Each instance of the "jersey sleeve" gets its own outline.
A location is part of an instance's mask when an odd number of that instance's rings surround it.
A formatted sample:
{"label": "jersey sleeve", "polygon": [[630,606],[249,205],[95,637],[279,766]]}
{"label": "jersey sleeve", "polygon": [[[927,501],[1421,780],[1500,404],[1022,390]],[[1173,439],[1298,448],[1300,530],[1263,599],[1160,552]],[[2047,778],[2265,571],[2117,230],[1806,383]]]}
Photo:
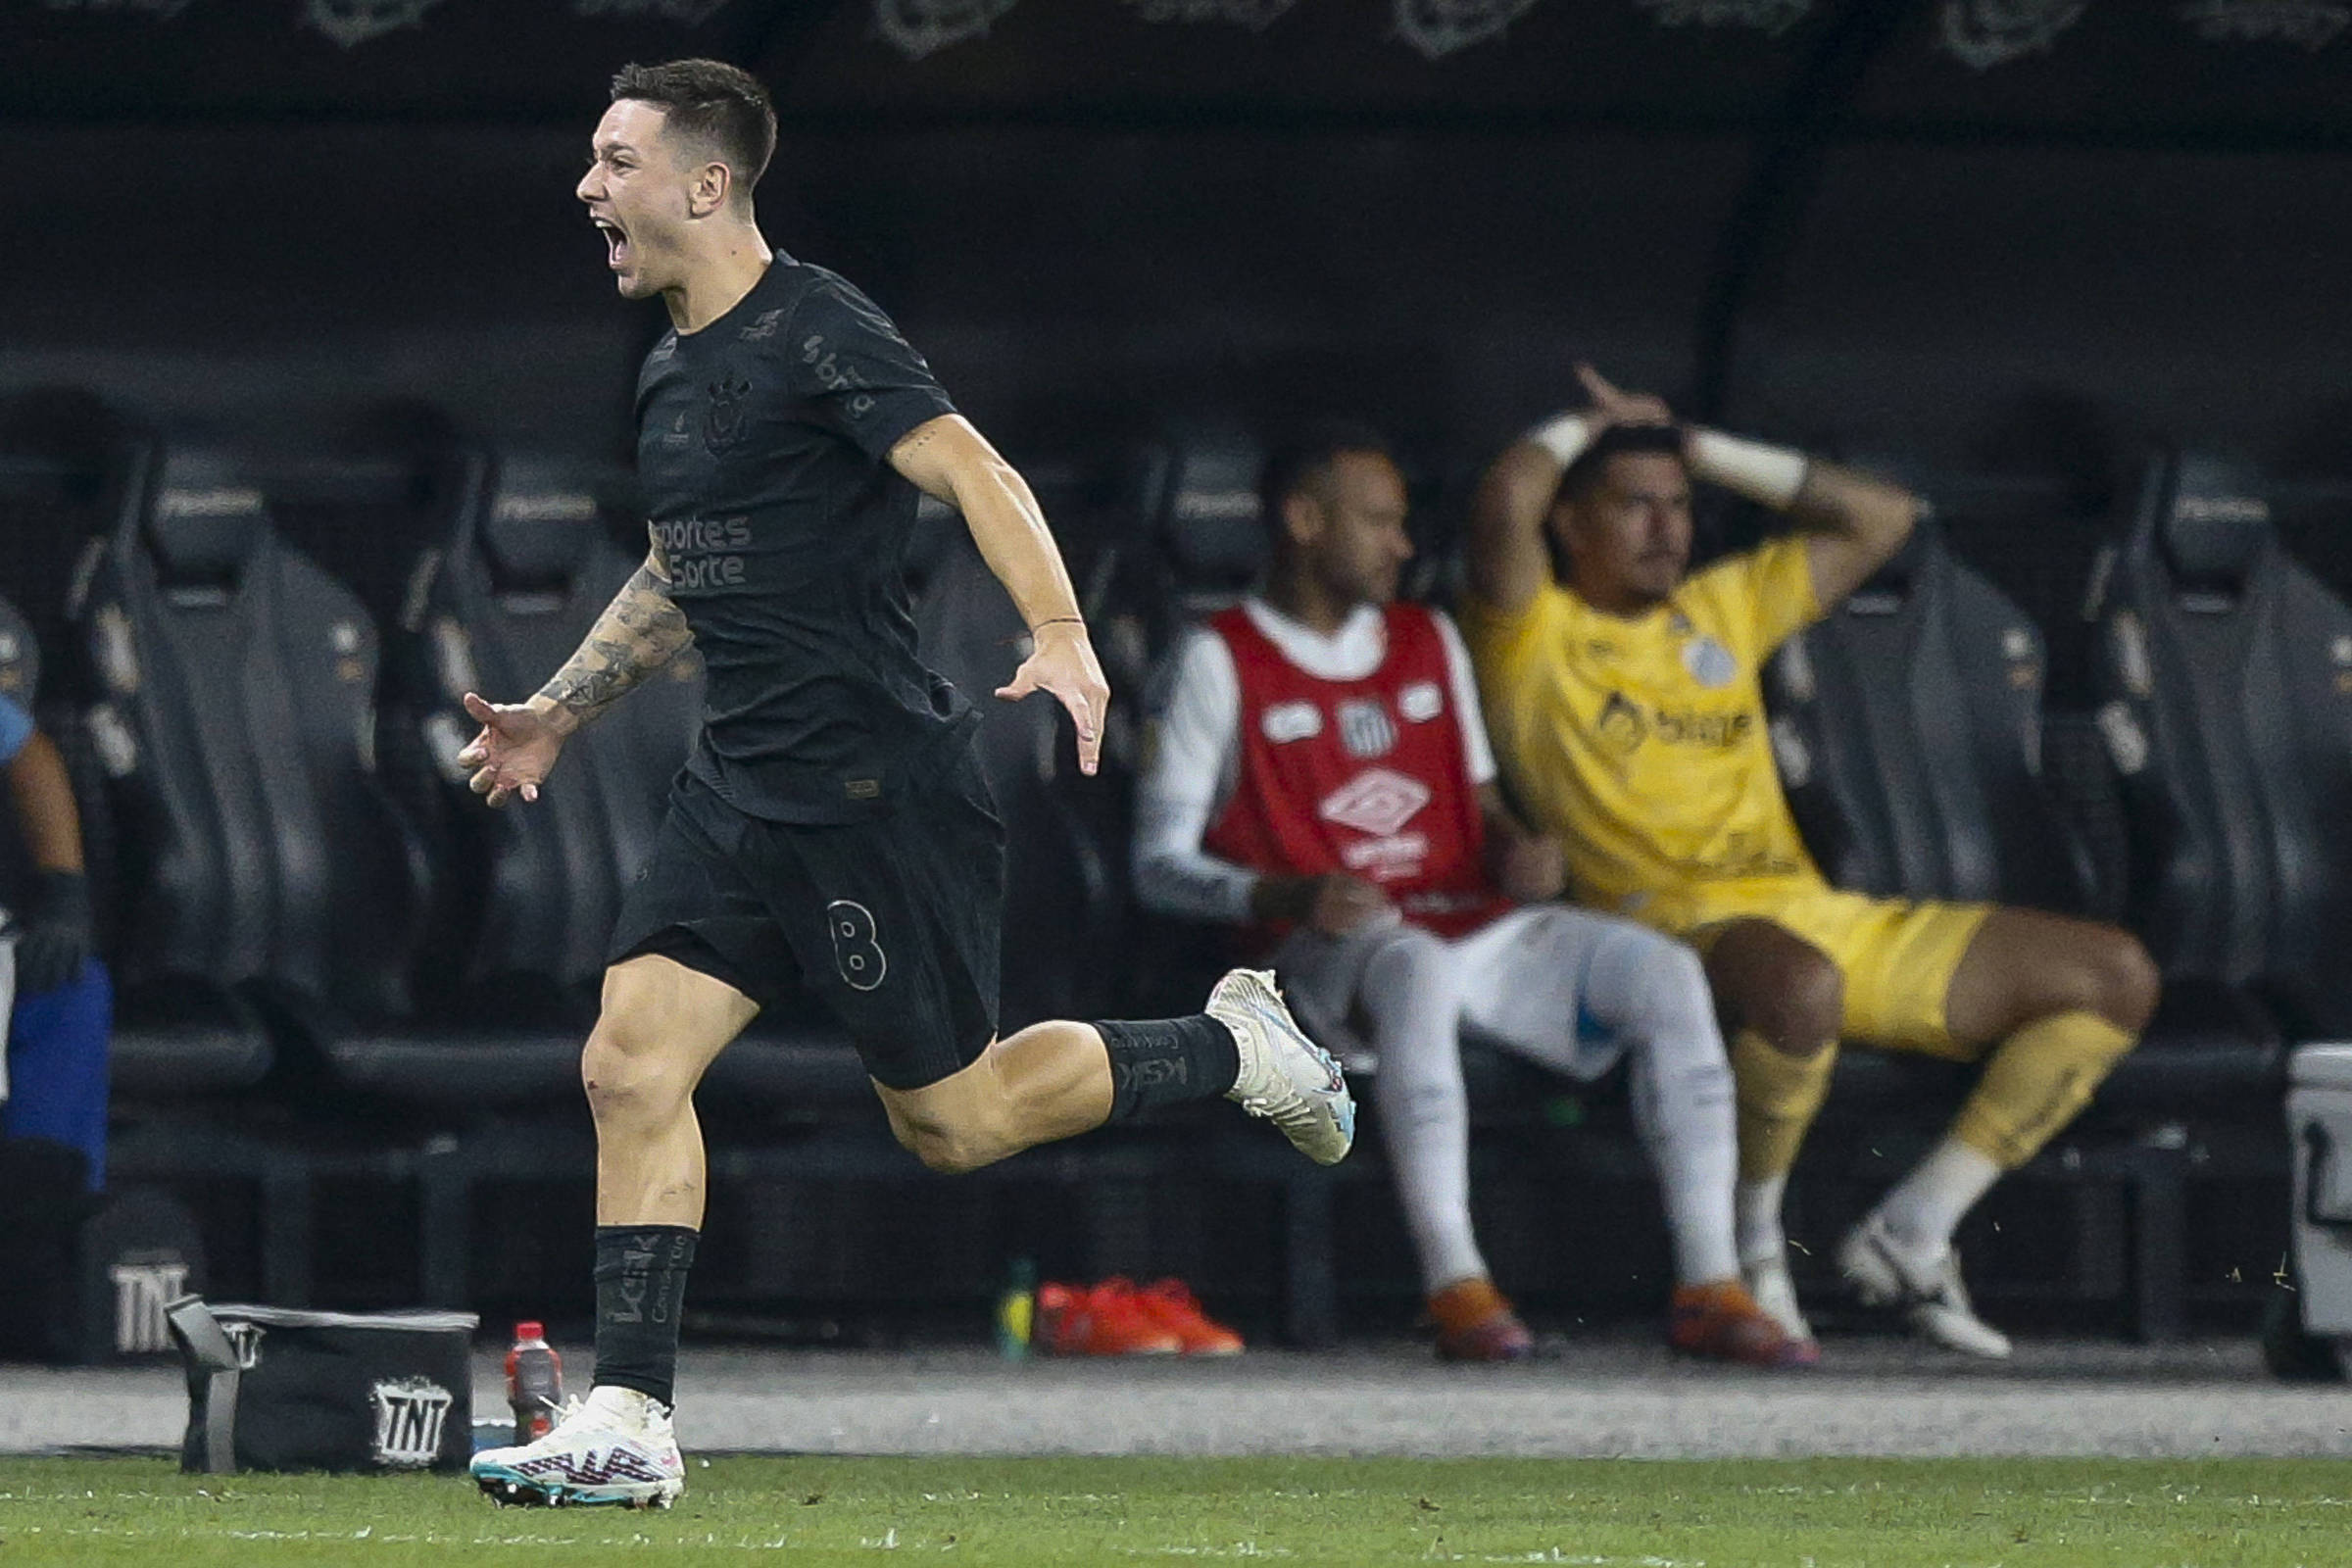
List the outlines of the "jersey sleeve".
{"label": "jersey sleeve", "polygon": [[1770,540],[1757,549],[1721,561],[1692,579],[1692,604],[1711,624],[1708,629],[1734,645],[1734,651],[1752,662],[1761,663],[1787,639],[1821,616],[1804,536],[1794,533]]}
{"label": "jersey sleeve", "polygon": [[35,722],[24,707],[13,698],[0,696],[0,765],[12,761],[24,751],[35,732]]}
{"label": "jersey sleeve", "polygon": [[1462,733],[1466,770],[1472,783],[1483,786],[1494,781],[1497,771],[1486,727],[1471,660],[1461,634],[1450,617],[1440,612],[1432,612],[1441,635],[1446,659],[1451,696]]}
{"label": "jersey sleeve", "polygon": [[785,374],[791,390],[817,410],[822,420],[874,459],[882,459],[911,430],[933,418],[956,411],[925,361],[877,306],[848,281],[826,274],[809,287],[796,307],[784,345]]}
{"label": "jersey sleeve", "polygon": [[1160,913],[1223,923],[1246,922],[1255,873],[1204,853],[1201,842],[1237,769],[1241,693],[1231,651],[1221,637],[1203,627],[1190,631],[1163,671],[1152,705],[1146,758],[1137,792],[1135,832],[1131,847],[1131,874],[1138,900]]}
{"label": "jersey sleeve", "polygon": [[[1518,611],[1503,611],[1488,603],[1471,590],[1460,601],[1460,626],[1480,689],[1488,699],[1486,723],[1500,728],[1508,752],[1514,716],[1511,695],[1528,690],[1537,671],[1541,650],[1559,633],[1562,590],[1548,585]],[[1492,741],[1494,728],[1485,730]]]}

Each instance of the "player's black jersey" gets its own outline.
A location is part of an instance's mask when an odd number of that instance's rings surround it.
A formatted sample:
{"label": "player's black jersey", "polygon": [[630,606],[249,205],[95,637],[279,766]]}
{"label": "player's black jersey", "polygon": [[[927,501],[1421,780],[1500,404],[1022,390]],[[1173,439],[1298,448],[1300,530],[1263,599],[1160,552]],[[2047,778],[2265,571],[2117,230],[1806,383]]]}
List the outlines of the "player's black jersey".
{"label": "player's black jersey", "polygon": [[949,733],[968,723],[969,704],[919,662],[902,564],[919,496],[886,462],[888,451],[915,426],[954,410],[926,365],[878,308],[841,276],[778,253],[761,280],[729,312],[694,334],[667,333],[645,360],[637,394],[638,468],[650,518],[671,573],[670,595],[686,615],[708,672],[707,723],[688,765],[736,808],[772,821],[845,821],[875,810],[913,773],[924,771]]}

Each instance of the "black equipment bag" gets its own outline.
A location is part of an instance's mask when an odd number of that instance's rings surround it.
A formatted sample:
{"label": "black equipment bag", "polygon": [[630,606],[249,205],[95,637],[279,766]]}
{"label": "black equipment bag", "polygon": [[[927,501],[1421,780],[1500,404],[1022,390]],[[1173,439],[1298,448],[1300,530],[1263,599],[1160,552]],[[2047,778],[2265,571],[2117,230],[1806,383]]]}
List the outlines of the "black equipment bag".
{"label": "black equipment bag", "polygon": [[182,1467],[185,1472],[463,1470],[471,1456],[471,1337],[478,1320],[470,1313],[421,1311],[359,1314],[208,1303],[191,1296],[172,1302],[168,1317],[186,1365],[191,1413],[183,1446]]}

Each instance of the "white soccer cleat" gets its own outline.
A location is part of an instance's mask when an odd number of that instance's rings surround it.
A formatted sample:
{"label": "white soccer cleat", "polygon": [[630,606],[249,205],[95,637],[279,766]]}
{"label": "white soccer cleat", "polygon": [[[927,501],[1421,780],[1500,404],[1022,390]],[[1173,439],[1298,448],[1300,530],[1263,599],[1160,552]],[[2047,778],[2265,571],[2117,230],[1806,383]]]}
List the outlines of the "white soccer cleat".
{"label": "white soccer cleat", "polygon": [[1801,1309],[1784,1252],[1741,1261],[1741,1274],[1751,1296],[1759,1308],[1792,1339],[1811,1343],[1815,1336]]}
{"label": "white soccer cleat", "polygon": [[1348,1153],[1354,1137],[1355,1106],[1338,1062],[1298,1029],[1269,972],[1238,968],[1227,973],[1213,989],[1203,1010],[1228,1028],[1237,1043],[1241,1066],[1235,1085],[1225,1094],[1251,1115],[1271,1121],[1297,1149],[1321,1165],[1335,1165]]}
{"label": "white soccer cleat", "polygon": [[548,1506],[613,1505],[665,1508],[684,1494],[684,1466],[669,1417],[655,1399],[634,1390],[599,1385],[583,1399],[568,1400],[551,1432],[528,1445],[486,1450],[474,1456],[468,1471],[484,1494],[500,1503]]}
{"label": "white soccer cleat", "polygon": [[1916,1333],[1950,1349],[1989,1359],[2006,1359],[2014,1348],[2008,1337],[1976,1315],[1962,1280],[1957,1250],[1946,1248],[1938,1257],[1923,1257],[1902,1247],[1880,1214],[1873,1213],[1846,1238],[1838,1252],[1839,1271],[1865,1306],[1900,1311]]}

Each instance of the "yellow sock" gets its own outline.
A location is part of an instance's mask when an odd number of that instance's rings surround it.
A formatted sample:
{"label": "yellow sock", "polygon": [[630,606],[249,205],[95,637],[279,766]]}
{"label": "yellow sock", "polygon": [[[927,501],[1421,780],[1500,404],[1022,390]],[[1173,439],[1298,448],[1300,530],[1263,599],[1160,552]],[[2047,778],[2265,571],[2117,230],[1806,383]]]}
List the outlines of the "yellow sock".
{"label": "yellow sock", "polygon": [[1729,1053],[1736,1082],[1740,1181],[1756,1182],[1787,1174],[1793,1166],[1802,1139],[1825,1100],[1838,1052],[1835,1041],[1808,1056],[1796,1056],[1776,1049],[1754,1030],[1742,1029],[1734,1034]]}
{"label": "yellow sock", "polygon": [[2096,1088],[2134,1042],[2134,1037],[2093,1012],[2074,1011],[2043,1018],[2015,1032],[1989,1054],[1982,1077],[1953,1124],[1953,1136],[2009,1170],[2027,1161],[2087,1103]]}

